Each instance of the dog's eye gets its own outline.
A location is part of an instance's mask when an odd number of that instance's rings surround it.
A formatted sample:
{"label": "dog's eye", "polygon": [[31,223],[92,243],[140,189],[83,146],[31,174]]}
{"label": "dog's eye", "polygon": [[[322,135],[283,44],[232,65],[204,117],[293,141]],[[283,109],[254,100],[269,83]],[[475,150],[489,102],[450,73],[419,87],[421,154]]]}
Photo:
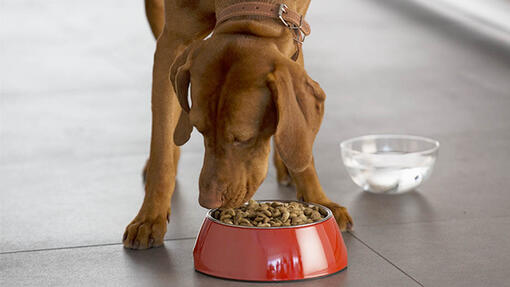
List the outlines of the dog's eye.
{"label": "dog's eye", "polygon": [[236,137],[234,137],[233,142],[234,145],[238,146],[250,144],[252,142],[253,142],[254,137],[249,138],[245,139]]}

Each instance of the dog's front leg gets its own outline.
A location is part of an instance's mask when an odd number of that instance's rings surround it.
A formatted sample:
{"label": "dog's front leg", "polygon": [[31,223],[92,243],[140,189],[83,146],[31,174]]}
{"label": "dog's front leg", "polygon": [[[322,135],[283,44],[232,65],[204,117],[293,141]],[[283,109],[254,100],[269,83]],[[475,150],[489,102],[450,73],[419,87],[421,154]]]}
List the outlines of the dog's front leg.
{"label": "dog's front leg", "polygon": [[314,164],[313,159],[312,162],[304,171],[296,173],[290,172],[296,184],[298,199],[301,200],[312,203],[317,203],[325,206],[331,209],[336,220],[341,230],[343,231],[352,229],[353,223],[352,219],[348,213],[346,208],[337,204],[329,199],[324,192],[320,184]]}
{"label": "dog's front leg", "polygon": [[178,148],[173,141],[173,134],[178,121],[181,109],[170,81],[170,68],[177,55],[195,40],[205,37],[214,28],[214,10],[210,9],[211,4],[207,4],[205,11],[201,10],[202,6],[198,5],[199,1],[185,1],[167,0],[165,4],[166,14],[166,24],[158,40],[154,59],[152,97],[152,129],[150,155],[146,168],[146,190],[143,203],[137,215],[126,228],[123,239],[124,246],[128,248],[143,249],[162,245],[170,214],[170,204],[175,185],[176,170],[179,152]]}
{"label": "dog's front leg", "polygon": [[169,72],[171,64],[178,50],[176,45],[179,40],[174,38],[167,32],[163,32],[157,44],[154,60],[152,96],[152,131],[150,157],[146,167],[146,189],[144,201],[137,215],[127,227],[123,239],[124,247],[136,249],[143,249],[161,245],[163,241],[163,237],[166,232],[167,221],[170,211],[170,201],[175,185],[175,165],[174,150],[178,148],[172,143],[172,135],[176,122],[176,116],[179,112],[177,103],[169,81]]}

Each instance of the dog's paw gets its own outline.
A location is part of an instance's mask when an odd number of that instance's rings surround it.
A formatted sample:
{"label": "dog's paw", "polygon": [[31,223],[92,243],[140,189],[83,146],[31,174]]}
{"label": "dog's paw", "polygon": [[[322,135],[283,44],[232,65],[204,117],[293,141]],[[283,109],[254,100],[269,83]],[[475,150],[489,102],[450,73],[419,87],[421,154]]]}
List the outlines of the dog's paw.
{"label": "dog's paw", "polygon": [[292,186],[293,184],[293,183],[291,179],[290,175],[286,174],[282,174],[284,175],[278,175],[278,176],[277,180],[280,185],[285,186]]}
{"label": "dog's paw", "polygon": [[294,182],[287,169],[282,170],[278,169],[277,170],[277,181],[280,185],[285,186],[293,186],[295,185]]}
{"label": "dog's paw", "polygon": [[320,203],[323,205],[327,207],[332,211],[333,215],[334,216],[341,231],[352,230],[353,228],[353,221],[346,208],[337,204],[333,202],[328,202],[330,203]]}
{"label": "dog's paw", "polygon": [[292,178],[289,173],[288,169],[283,165],[283,162],[277,161],[275,161],[275,165],[277,178],[277,182],[281,185],[284,186],[290,186],[294,185]]}
{"label": "dog's paw", "polygon": [[166,232],[167,226],[167,216],[163,215],[152,218],[144,216],[139,214],[126,228],[123,238],[123,243],[124,247],[132,249],[146,249],[163,245],[163,238]]}

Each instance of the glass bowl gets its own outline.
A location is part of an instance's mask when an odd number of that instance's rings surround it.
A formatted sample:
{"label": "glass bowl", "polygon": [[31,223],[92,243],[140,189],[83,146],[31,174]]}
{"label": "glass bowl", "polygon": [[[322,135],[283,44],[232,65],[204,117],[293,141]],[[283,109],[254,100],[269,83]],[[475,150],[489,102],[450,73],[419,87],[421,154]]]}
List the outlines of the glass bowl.
{"label": "glass bowl", "polygon": [[395,194],[407,192],[415,189],[428,179],[433,169],[438,154],[439,146],[438,141],[423,137],[407,135],[368,135],[354,138],[341,142],[340,147],[343,162],[352,180],[365,191],[383,194]]}

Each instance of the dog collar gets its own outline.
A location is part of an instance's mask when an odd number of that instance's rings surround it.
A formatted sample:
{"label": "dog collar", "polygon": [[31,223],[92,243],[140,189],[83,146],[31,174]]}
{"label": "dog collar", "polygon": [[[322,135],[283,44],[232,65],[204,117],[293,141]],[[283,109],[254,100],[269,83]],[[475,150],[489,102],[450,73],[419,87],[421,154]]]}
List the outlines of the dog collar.
{"label": "dog collar", "polygon": [[272,18],[280,21],[280,23],[292,31],[294,35],[294,39],[297,48],[296,51],[291,57],[295,62],[299,56],[302,46],[302,44],[311,31],[310,25],[304,20],[304,16],[288,8],[287,4],[274,4],[263,2],[242,2],[244,3],[239,3],[228,6],[217,13],[216,17],[217,19],[216,26],[234,17],[243,16],[262,16]]}

